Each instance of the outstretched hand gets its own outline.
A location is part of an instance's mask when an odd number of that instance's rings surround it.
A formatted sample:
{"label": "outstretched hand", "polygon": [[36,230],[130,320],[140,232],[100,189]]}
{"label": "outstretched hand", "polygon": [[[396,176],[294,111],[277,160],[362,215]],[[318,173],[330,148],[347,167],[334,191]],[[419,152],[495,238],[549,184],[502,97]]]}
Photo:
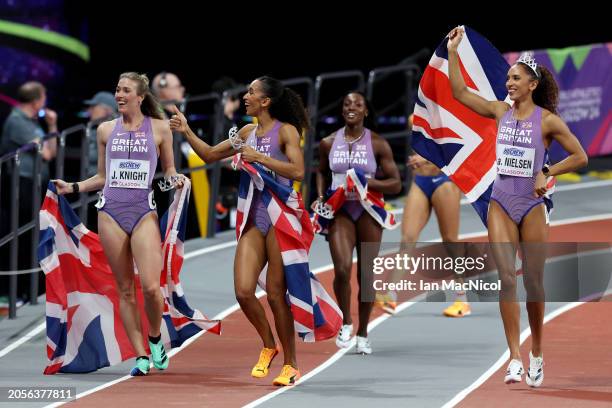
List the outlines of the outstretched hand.
{"label": "outstretched hand", "polygon": [[449,51],[456,51],[465,31],[463,27],[459,26],[452,29],[448,35],[449,41],[448,39],[447,47]]}
{"label": "outstretched hand", "polygon": [[73,192],[73,190],[72,186],[63,180],[59,179],[50,180],[55,186],[58,194],[60,195],[69,194]]}
{"label": "outstretched hand", "polygon": [[172,105],[171,110],[173,114],[169,121],[170,129],[176,132],[185,133],[189,127],[186,118],[182,112],[175,106],[177,105]]}

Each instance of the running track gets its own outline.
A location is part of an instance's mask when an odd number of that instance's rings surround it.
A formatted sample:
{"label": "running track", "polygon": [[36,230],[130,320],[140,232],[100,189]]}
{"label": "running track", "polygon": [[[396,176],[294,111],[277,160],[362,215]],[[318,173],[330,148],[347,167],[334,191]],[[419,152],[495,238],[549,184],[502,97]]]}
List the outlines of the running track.
{"label": "running track", "polygon": [[[260,380],[251,378],[249,374],[260,350],[260,344],[255,331],[241,312],[237,311],[224,318],[224,332],[221,337],[205,335],[171,359],[171,369],[165,373],[153,372],[147,377],[130,379],[80,399],[75,406],[93,407],[124,406],[133,403],[136,392],[139,404],[170,405],[243,406],[278,389],[269,384],[282,365],[280,358],[275,361],[268,377]],[[546,349],[545,384],[541,389],[531,390],[524,383],[507,387],[502,382],[505,365],[460,403],[461,407],[483,406],[510,407],[532,403],[539,407],[589,407],[608,406],[612,401],[612,350],[609,346],[612,333],[609,316],[612,312],[612,304],[604,302],[585,304],[570,310],[546,325]],[[612,227],[612,219],[551,227],[551,241],[584,241],[589,242],[609,240]],[[299,364],[303,376],[323,363],[339,350],[332,341],[313,344],[298,343]],[[331,293],[332,271],[327,271],[317,275]],[[523,356],[528,356],[528,341],[522,345]],[[380,314],[377,309],[371,319],[377,318]],[[352,311],[358,309],[355,298]]]}
{"label": "running track", "polygon": [[[79,397],[78,406],[114,405],[153,402],[157,405],[171,394],[171,405],[196,406],[235,406],[254,401],[268,407],[349,406],[354,407],[413,406],[417,407],[466,406],[499,406],[514,401],[513,406],[524,403],[529,392],[542,398],[533,401],[541,406],[601,406],[609,395],[612,372],[606,362],[612,359],[597,339],[597,331],[610,327],[590,321],[595,315],[605,318],[611,314],[610,302],[581,305],[550,321],[545,332],[546,380],[543,389],[530,390],[524,385],[505,387],[491,366],[506,350],[497,305],[493,303],[477,303],[470,318],[454,320],[443,318],[440,313],[445,303],[402,304],[404,310],[389,320],[384,316],[374,319],[371,326],[381,323],[371,334],[375,350],[372,356],[338,353],[333,341],[322,344],[298,344],[298,361],[304,377],[317,373],[297,387],[278,389],[268,385],[283,363],[277,359],[268,378],[255,381],[248,374],[260,350],[254,330],[244,321],[240,311],[224,317],[224,333],[221,338],[205,334],[174,357],[169,371],[127,381],[121,378],[131,367],[130,362],[85,375],[69,375],[43,376],[45,336],[38,328],[43,306],[22,308],[16,321],[0,321],[0,386],[75,386]],[[189,254],[182,277],[191,303],[208,313],[222,315],[233,310],[231,263],[235,246],[230,233],[217,239],[189,241],[185,249]],[[563,186],[557,191],[555,219],[562,220],[606,214],[597,221],[576,225],[555,227],[551,238],[572,241],[612,241],[609,208],[612,181],[594,181]],[[469,206],[461,206],[461,232],[471,238],[483,227]],[[330,261],[326,243],[316,238],[311,254],[311,266],[321,270]],[[559,336],[552,330],[565,318],[581,312],[585,306],[596,309],[576,318],[584,326],[562,324]],[[557,358],[555,348],[557,342],[579,346],[566,358]],[[423,240],[440,236],[433,218],[422,233]],[[399,235],[397,230],[384,233],[385,242],[397,242]],[[319,277],[329,288],[331,274],[323,272]],[[590,361],[596,361],[604,372],[599,378]],[[21,408],[42,407],[42,403],[20,403]],[[563,305],[547,303],[547,314]],[[472,391],[468,386],[480,376],[482,381]],[[479,396],[490,384],[494,388],[487,395]],[[555,380],[569,377],[575,379],[561,384]],[[560,364],[567,362],[575,365],[570,367]],[[601,334],[609,340],[610,332]],[[482,377],[489,370],[493,376]],[[487,397],[493,400],[472,400]],[[265,400],[254,400],[263,395]],[[527,326],[523,318],[522,329]],[[12,406],[1,402],[0,406]]]}

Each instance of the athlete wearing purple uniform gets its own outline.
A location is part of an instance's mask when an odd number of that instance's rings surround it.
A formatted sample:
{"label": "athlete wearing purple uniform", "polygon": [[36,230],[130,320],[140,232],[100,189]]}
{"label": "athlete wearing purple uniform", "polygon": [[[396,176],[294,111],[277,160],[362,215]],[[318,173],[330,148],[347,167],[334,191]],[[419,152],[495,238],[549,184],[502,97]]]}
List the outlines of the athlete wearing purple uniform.
{"label": "athlete wearing purple uniform", "polygon": [[106,179],[103,192],[97,205],[98,209],[108,214],[129,236],[143,216],[155,210],[153,198],[152,182],[158,158],[152,127],[152,121],[151,117],[145,117],[139,128],[133,131],[124,129],[123,120],[120,116],[116,121],[106,144]]}
{"label": "athlete wearing purple uniform", "polygon": [[[346,185],[346,174],[349,169],[354,169],[367,177],[367,190],[396,195],[401,189],[399,172],[395,164],[390,146],[386,140],[370,130],[376,126],[373,110],[364,95],[359,92],[350,92],[344,98],[342,112],[345,126],[322,140],[319,147],[320,161],[317,177],[318,200],[324,200],[328,189],[332,192],[341,185]],[[373,298],[374,294],[362,296],[363,291],[372,290],[370,285],[361,282],[361,266],[366,265],[363,270],[372,270],[373,259],[379,250],[372,245],[381,242],[383,229],[375,219],[366,212],[355,193],[349,191],[346,195],[346,200],[340,210],[336,212],[329,226],[328,239],[334,266],[334,291],[339,306],[343,313],[343,323],[336,340],[337,347],[350,347],[353,327],[350,310],[352,258],[353,249],[357,248],[358,260],[357,274],[359,285],[359,325],[356,338],[356,349],[358,353],[369,354],[373,351],[367,335],[367,327],[373,305],[373,301],[364,301],[364,298]],[[361,251],[361,242],[370,242],[369,251]],[[381,173],[375,178],[378,169]]]}
{"label": "athlete wearing purple uniform", "polygon": [[[264,345],[258,361],[250,372],[253,377],[262,378],[268,375],[271,362],[279,352],[269,323],[262,306],[255,295],[257,280],[267,262],[266,286],[267,298],[274,317],[275,325],[284,355],[284,364],[280,374],[273,381],[274,385],[291,386],[300,378],[296,354],[293,316],[285,297],[287,290],[281,254],[268,212],[259,193],[254,194],[248,216],[248,224],[239,238],[234,264],[234,280],[235,294],[241,308],[258,333]],[[276,79],[265,76],[252,81],[244,98],[247,115],[257,118],[257,125],[249,124],[240,129],[237,136],[247,145],[240,147],[241,159],[246,162],[257,162],[275,175],[277,181],[291,185],[292,180],[302,181],[304,172],[303,152],[300,147],[300,134],[308,128],[308,118],[300,97],[292,90],[285,87]],[[169,122],[173,130],[183,133],[195,152],[207,163],[230,157],[237,153],[228,139],[212,147],[197,137],[190,128],[184,115],[177,110]]]}
{"label": "athlete wearing purple uniform", "polygon": [[[254,127],[248,136],[246,143],[258,152],[273,159],[285,162],[289,161],[287,157],[280,147],[279,138],[279,133],[282,123],[275,119],[272,129],[260,136],[255,135],[258,128]],[[268,211],[262,199],[260,190],[255,189],[248,220],[252,224],[265,236],[266,236],[272,224]],[[277,173],[276,178],[279,183],[291,186],[293,181]]]}
{"label": "athlete wearing purple uniform", "polygon": [[543,109],[536,105],[531,115],[523,120],[515,118],[515,109],[507,110],[499,122],[496,149],[496,163],[498,172],[494,182],[491,200],[495,201],[518,226],[533,207],[545,202],[542,197],[534,197],[536,178],[538,173],[535,169],[541,170],[546,162],[547,152],[543,142],[541,125]]}
{"label": "athlete wearing purple uniform", "polygon": [[[553,176],[573,171],[586,165],[587,157],[579,142],[556,112],[558,97],[558,88],[552,75],[545,67],[538,65],[530,54],[524,54],[508,71],[506,82],[509,97],[513,105],[499,101],[489,101],[467,89],[459,65],[457,49],[464,33],[463,27],[457,27],[449,33],[448,49],[449,75],[453,96],[460,102],[480,115],[496,120],[498,125],[497,146],[497,177],[494,183],[488,214],[488,235],[502,285],[500,296],[500,309],[510,353],[510,360],[504,381],[508,383],[521,382],[523,370],[519,347],[520,311],[516,296],[516,273],[515,266],[516,248],[523,243],[523,280],[527,295],[527,307],[532,337],[529,368],[526,379],[527,384],[533,387],[541,386],[544,377],[543,370],[542,336],[544,309],[543,275],[545,252],[538,243],[546,243],[548,235],[548,218],[542,198],[546,192],[547,176]],[[570,154],[567,158],[549,167],[543,166],[546,150],[554,139]]]}
{"label": "athlete wearing purple uniform", "polygon": [[[377,167],[376,160],[373,153],[372,142],[372,133],[370,129],[364,128],[362,133],[358,138],[348,142],[345,133],[344,127],[336,131],[329,155],[329,167],[332,174],[331,185],[330,190],[335,190],[346,183],[346,172],[351,168],[355,169],[363,173],[367,179],[374,177]],[[341,209],[349,215],[354,222],[358,220],[361,215],[364,211],[363,207],[356,192],[347,192],[345,202]]]}
{"label": "athlete wearing purple uniform", "polygon": [[[149,90],[148,77],[132,72],[120,74],[115,93],[120,118],[102,123],[97,129],[98,159],[97,174],[86,180],[69,184],[62,180],[53,180],[59,194],[104,190],[98,206],[98,233],[107,259],[116,280],[119,293],[121,318],[127,334],[138,357],[130,375],[146,375],[149,371],[149,359],[142,340],[141,321],[136,300],[134,278],[134,263],[137,267],[144,297],[144,307],[149,325],[149,344],[154,366],[159,370],[167,369],[169,361],[162,343],[160,331],[163,308],[163,299],[160,288],[160,276],[162,268],[161,236],[152,198],[151,184],[159,156],[166,177],[177,176],[173,161],[172,136],[168,123],[162,120],[160,106]],[[179,176],[177,186],[182,187],[182,180]]]}

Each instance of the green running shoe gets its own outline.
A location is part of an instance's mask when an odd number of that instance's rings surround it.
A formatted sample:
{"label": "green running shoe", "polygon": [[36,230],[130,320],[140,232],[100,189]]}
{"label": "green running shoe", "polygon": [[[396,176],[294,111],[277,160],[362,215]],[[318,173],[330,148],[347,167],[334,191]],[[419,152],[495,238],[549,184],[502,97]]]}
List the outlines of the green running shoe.
{"label": "green running shoe", "polygon": [[156,344],[149,341],[149,345],[153,362],[155,368],[159,370],[166,370],[169,364],[169,359],[167,355],[163,344],[161,340]]}
{"label": "green running shoe", "polygon": [[150,362],[148,358],[137,358],[136,362],[136,366],[131,370],[130,375],[133,376],[144,376],[148,374],[150,367]]}

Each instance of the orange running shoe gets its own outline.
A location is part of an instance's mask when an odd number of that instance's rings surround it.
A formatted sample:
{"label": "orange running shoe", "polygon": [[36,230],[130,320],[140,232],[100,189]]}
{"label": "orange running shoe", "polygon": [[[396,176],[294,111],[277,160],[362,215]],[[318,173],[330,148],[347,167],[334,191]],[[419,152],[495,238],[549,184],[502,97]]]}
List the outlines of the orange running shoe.
{"label": "orange running shoe", "polygon": [[397,305],[397,302],[392,300],[391,296],[387,294],[377,294],[376,296],[375,305],[391,315],[395,314],[396,309]]}
{"label": "orange running shoe", "polygon": [[274,379],[273,384],[279,386],[290,386],[295,384],[295,383],[301,376],[300,372],[296,369],[290,365],[284,365],[279,376]]}
{"label": "orange running shoe", "polygon": [[469,303],[457,300],[455,303],[444,310],[444,315],[450,317],[463,317],[471,314],[471,308]]}
{"label": "orange running shoe", "polygon": [[259,359],[257,363],[252,370],[251,375],[256,378],[262,378],[268,375],[269,369],[273,359],[280,351],[276,348],[263,348],[260,354]]}

